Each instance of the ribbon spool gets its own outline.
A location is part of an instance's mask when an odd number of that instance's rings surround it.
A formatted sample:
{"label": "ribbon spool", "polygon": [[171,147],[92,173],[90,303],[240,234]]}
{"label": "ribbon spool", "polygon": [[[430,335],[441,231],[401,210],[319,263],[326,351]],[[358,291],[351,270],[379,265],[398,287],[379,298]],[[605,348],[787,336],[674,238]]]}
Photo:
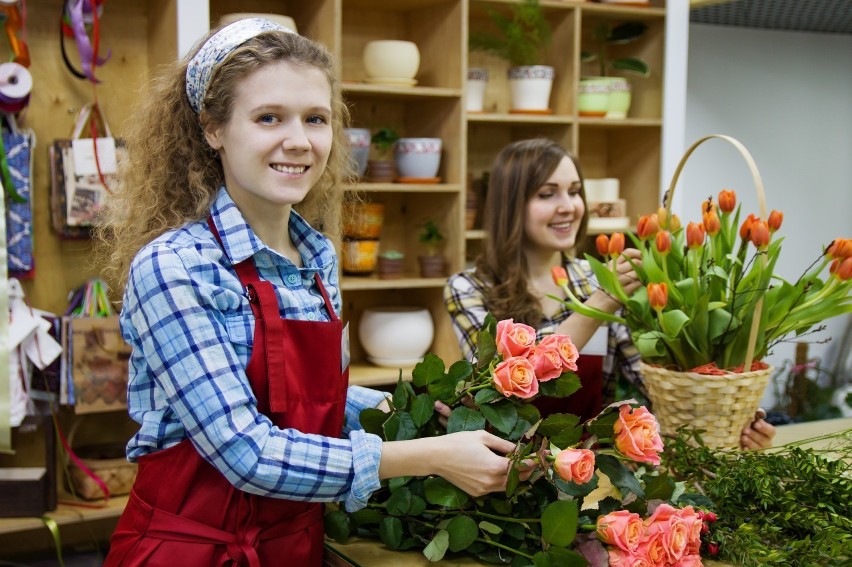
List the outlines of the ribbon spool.
{"label": "ribbon spool", "polygon": [[8,62],[0,64],[0,111],[7,113],[16,113],[25,108],[28,103],[33,84],[32,76],[24,66],[14,62]]}

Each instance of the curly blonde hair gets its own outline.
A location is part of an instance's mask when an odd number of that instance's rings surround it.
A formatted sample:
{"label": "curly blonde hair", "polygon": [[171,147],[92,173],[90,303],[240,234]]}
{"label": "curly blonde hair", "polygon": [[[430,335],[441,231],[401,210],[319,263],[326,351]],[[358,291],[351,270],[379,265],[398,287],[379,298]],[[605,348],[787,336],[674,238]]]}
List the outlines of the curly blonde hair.
{"label": "curly blonde hair", "polygon": [[[132,124],[124,136],[127,150],[127,159],[123,161],[116,189],[101,211],[95,232],[97,242],[96,259],[101,274],[119,291],[124,289],[132,259],[143,246],[165,232],[206,217],[219,189],[224,183],[224,173],[218,157],[205,141],[200,117],[192,109],[186,95],[186,71],[188,63],[208,38],[219,30],[213,30],[201,40],[187,57],[171,66],[153,82],[149,96],[143,98],[137,106]],[[239,84],[247,76],[266,65],[284,61],[318,68],[325,73],[331,87],[333,140],[326,169],[303,201],[293,208],[314,226],[330,235],[337,235],[340,221],[338,204],[342,198],[343,180],[352,174],[342,131],[349,121],[348,110],[341,97],[337,66],[331,54],[321,44],[292,33],[271,31],[259,34],[236,48],[214,71],[203,102],[205,121],[211,126],[224,125],[229,120]]]}

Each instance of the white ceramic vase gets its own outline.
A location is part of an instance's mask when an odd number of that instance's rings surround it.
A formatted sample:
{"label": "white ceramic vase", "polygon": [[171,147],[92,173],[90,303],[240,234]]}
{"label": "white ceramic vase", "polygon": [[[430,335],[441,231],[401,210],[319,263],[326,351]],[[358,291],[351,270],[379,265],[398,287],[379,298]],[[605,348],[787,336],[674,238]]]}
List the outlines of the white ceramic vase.
{"label": "white ceramic vase", "polygon": [[489,76],[486,68],[469,68],[468,70],[466,91],[465,95],[466,111],[475,113],[482,112],[484,108],[484,100],[485,92]]}
{"label": "white ceramic vase", "polygon": [[412,367],[423,358],[431,345],[434,337],[434,322],[428,309],[417,307],[389,307],[368,307],[362,313],[358,330],[360,343],[368,355],[368,360],[376,365],[390,367]]}
{"label": "white ceramic vase", "polygon": [[418,47],[414,42],[401,40],[375,40],[367,43],[363,53],[363,62],[368,82],[408,85],[416,84],[415,77],[419,69],[420,61],[420,55]]}
{"label": "white ceramic vase", "polygon": [[511,109],[515,111],[545,111],[549,110],[550,95],[555,74],[553,66],[536,65],[530,66],[511,67],[508,72],[511,104]]}
{"label": "white ceramic vase", "polygon": [[434,179],[437,175],[440,166],[442,147],[442,138],[401,138],[394,144],[394,153],[398,175],[402,178],[419,179]]}

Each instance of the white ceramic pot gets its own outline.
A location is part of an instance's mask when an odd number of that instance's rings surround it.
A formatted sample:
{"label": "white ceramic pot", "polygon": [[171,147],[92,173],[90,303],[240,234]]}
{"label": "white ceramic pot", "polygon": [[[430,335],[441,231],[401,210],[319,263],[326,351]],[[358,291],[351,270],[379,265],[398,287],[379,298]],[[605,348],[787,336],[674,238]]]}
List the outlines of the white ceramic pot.
{"label": "white ceramic pot", "polygon": [[368,355],[368,360],[376,365],[392,367],[407,367],[412,366],[421,360],[431,346],[434,335],[434,322],[428,309],[417,307],[371,307],[363,310],[358,330],[360,343]]}
{"label": "white ceramic pot", "polygon": [[419,50],[416,44],[410,41],[398,40],[375,40],[367,43],[363,53],[363,62],[368,78],[378,81],[387,79],[391,82],[400,81],[412,81],[419,70],[420,58]]}
{"label": "white ceramic pot", "polygon": [[398,175],[403,178],[434,179],[437,175],[440,164],[442,148],[442,138],[401,138],[395,143],[394,153]]}
{"label": "white ceramic pot", "polygon": [[609,92],[608,109],[605,118],[610,119],[623,119],[627,118],[631,103],[631,84],[626,78],[620,77],[611,77],[609,80]]}
{"label": "white ceramic pot", "polygon": [[605,117],[609,109],[610,79],[607,77],[592,77],[583,79],[579,82],[578,93],[578,115],[588,117]]}
{"label": "white ceramic pot", "polygon": [[349,145],[350,151],[350,158],[359,177],[363,177],[366,170],[371,142],[371,133],[369,129],[357,128],[346,128],[345,131]]}
{"label": "white ceramic pot", "polygon": [[555,71],[552,66],[537,65],[529,66],[511,67],[508,71],[508,75],[510,90],[511,109],[517,111],[545,111],[549,109],[549,102]]}
{"label": "white ceramic pot", "polygon": [[482,112],[484,107],[484,96],[489,76],[486,68],[469,68],[467,77],[466,98],[466,112]]}

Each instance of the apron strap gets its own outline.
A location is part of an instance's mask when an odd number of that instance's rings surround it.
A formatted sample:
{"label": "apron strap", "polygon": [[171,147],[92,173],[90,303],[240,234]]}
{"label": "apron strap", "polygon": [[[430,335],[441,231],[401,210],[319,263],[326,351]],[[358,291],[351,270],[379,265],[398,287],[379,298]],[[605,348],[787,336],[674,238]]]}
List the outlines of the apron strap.
{"label": "apron strap", "polygon": [[323,298],[325,306],[330,316],[331,321],[339,321],[324,285],[323,284],[319,272],[315,272],[314,277],[315,282]]}

